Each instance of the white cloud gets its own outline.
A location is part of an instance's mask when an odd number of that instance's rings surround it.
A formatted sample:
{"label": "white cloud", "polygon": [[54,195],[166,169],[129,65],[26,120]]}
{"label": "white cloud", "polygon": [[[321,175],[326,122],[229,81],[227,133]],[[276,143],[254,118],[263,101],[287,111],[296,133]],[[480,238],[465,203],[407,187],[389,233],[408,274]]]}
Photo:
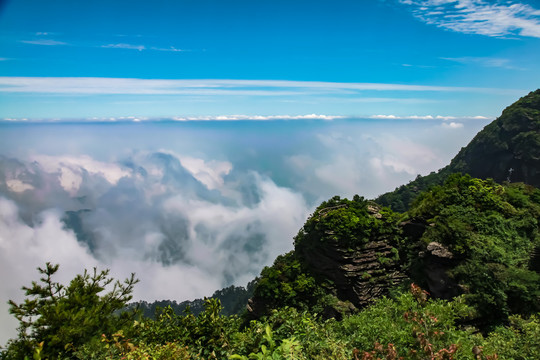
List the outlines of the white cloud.
{"label": "white cloud", "polygon": [[481,116],[459,116],[461,117],[453,116],[447,116],[435,115],[437,116],[429,115],[413,115],[405,116],[385,115],[379,114],[381,115],[373,115],[368,117],[373,119],[390,120],[397,120],[401,119],[406,120],[445,120],[443,121],[452,120],[457,120],[455,119],[464,120],[489,120],[493,118]]}
{"label": "white cloud", "polygon": [[[189,243],[186,256],[194,262],[208,274],[221,274],[225,272],[233,274],[235,278],[247,281],[253,279],[254,272],[259,272],[262,264],[266,264],[273,261],[276,256],[292,249],[292,238],[303,223],[308,213],[307,207],[301,195],[285,188],[279,187],[269,179],[252,172],[254,183],[259,192],[260,200],[255,205],[248,207],[234,207],[213,203],[199,199],[187,199],[183,196],[170,197],[163,205],[163,211],[188,217],[190,238],[194,240]],[[251,246],[261,246],[260,251],[246,252],[245,248]],[[267,240],[257,245],[257,236],[264,236]]]}
{"label": "white cloud", "polygon": [[26,40],[20,41],[23,43],[35,45],[53,46],[60,45],[69,45],[65,42],[49,39],[37,39],[35,40]]}
{"label": "white cloud", "polygon": [[100,47],[105,48],[125,49],[133,50],[136,50],[141,51],[146,49],[147,48],[143,45],[136,45],[124,43],[118,43],[116,44],[111,44],[103,45]]}
{"label": "white cloud", "polygon": [[20,40],[20,42],[28,44],[37,45],[53,46],[58,45],[68,45],[80,47],[94,47],[116,49],[138,50],[139,51],[148,50],[166,52],[185,52],[190,50],[180,49],[173,46],[165,47],[149,46],[140,44],[124,43],[113,43],[101,45],[95,46],[97,45],[81,42],[69,43],[62,41],[55,40],[47,37],[53,35],[57,35],[57,33],[43,32],[37,32],[32,34],[40,38],[29,40]]}
{"label": "white cloud", "polygon": [[184,52],[188,50],[180,49],[176,48],[172,46],[171,46],[167,48],[164,48],[152,47],[149,49],[157,51],[172,52]]}
{"label": "white cloud", "polygon": [[20,288],[24,285],[27,286],[39,277],[35,267],[43,267],[46,261],[63,264],[58,278],[64,283],[85,268],[89,269],[97,264],[86,248],[78,243],[73,233],[64,230],[58,213],[54,211],[48,211],[39,215],[40,223],[32,228],[19,220],[17,204],[0,196],[0,272],[10,276],[3,276],[0,282],[0,345],[15,335],[16,320],[8,313],[7,301],[11,299],[17,301],[23,300],[23,292]]}
{"label": "white cloud", "polygon": [[116,164],[100,162],[88,156],[59,156],[36,155],[32,159],[38,162],[47,173],[59,173],[59,180],[62,187],[72,195],[76,194],[82,184],[85,173],[101,176],[111,184],[115,184],[123,177],[131,175],[130,172],[122,168]]}
{"label": "white cloud", "polygon": [[164,153],[168,153],[178,158],[182,166],[188,170],[195,178],[206,186],[209,190],[220,189],[224,184],[223,176],[229,174],[232,169],[232,164],[227,161],[214,161],[216,160],[206,161],[203,159],[178,155],[172,152],[162,151]]}
{"label": "white cloud", "polygon": [[[127,157],[122,163],[99,161],[89,156],[62,156],[40,155],[31,156],[28,162],[2,159],[0,187],[8,192],[0,195],[0,272],[16,275],[0,280],[0,345],[13,335],[14,322],[8,319],[6,301],[10,299],[22,300],[20,287],[37,278],[35,266],[43,266],[46,261],[60,263],[64,282],[87,267],[110,268],[113,276],[122,279],[133,271],[141,281],[135,288],[135,299],[174,299],[180,301],[211,295],[215,290],[231,284],[244,285],[258,275],[263,266],[270,264],[276,256],[292,249],[292,239],[307,217],[309,209],[301,193],[275,184],[271,179],[255,172],[235,173],[231,162],[197,158],[168,151],[137,152]],[[66,230],[62,219],[68,211],[75,211],[87,240],[77,239],[72,231]]]}
{"label": "white cloud", "polygon": [[394,115],[373,115],[369,117],[375,119],[400,119],[403,117],[399,117]]}
{"label": "white cloud", "polygon": [[462,123],[455,122],[452,122],[448,123],[444,123],[441,125],[445,128],[454,129],[463,128],[464,126],[464,124]]}
{"label": "white cloud", "polygon": [[514,1],[507,1],[494,3],[482,0],[401,0],[401,3],[414,7],[413,14],[418,18],[426,23],[458,32],[498,37],[519,35],[540,38],[540,11],[527,4]]}
{"label": "white cloud", "polygon": [[9,179],[5,182],[9,190],[15,192],[23,192],[27,190],[32,190],[35,188],[30,184],[25,183],[18,179]]}
{"label": "white cloud", "polygon": [[275,120],[332,120],[342,118],[345,116],[330,115],[318,114],[308,114],[306,115],[228,115],[206,116],[177,117],[171,118],[176,121],[231,121],[254,120],[262,121]]}
{"label": "white cloud", "polygon": [[511,64],[510,59],[501,58],[481,57],[442,57],[441,59],[455,62],[463,64],[476,64],[485,67],[490,67],[510,69],[519,69]]}
{"label": "white cloud", "polygon": [[471,92],[507,94],[513,91],[522,95],[523,90],[465,87],[432,86],[374,83],[350,83],[302,81],[268,80],[221,80],[207,79],[185,80],[158,79],[102,78],[77,78],[63,77],[59,78],[43,77],[0,77],[0,92],[19,93],[64,94],[70,95],[85,94],[130,94],[163,95],[217,95],[260,96],[323,95],[353,95],[365,90],[376,91],[404,91],[427,92]]}
{"label": "white cloud", "polygon": [[9,281],[4,277],[0,284],[0,344],[4,344],[9,339],[16,335],[15,329],[17,322],[8,312],[7,300],[11,299],[17,302],[23,301],[23,292],[20,288],[28,285],[40,276],[35,268],[44,266],[47,261],[61,266],[55,280],[65,284],[76,275],[97,266],[100,271],[109,268],[113,277],[120,280],[128,277],[132,271],[141,282],[135,286],[134,298],[151,300],[158,299],[191,299],[211,294],[222,286],[219,277],[213,276],[197,265],[177,264],[166,267],[161,263],[134,258],[125,255],[108,264],[103,263],[92,256],[86,246],[77,241],[73,233],[64,229],[64,225],[60,220],[61,214],[55,211],[46,211],[39,215],[40,221],[38,225],[31,227],[25,224],[19,219],[17,205],[13,202],[0,197],[0,270],[2,274],[10,274]]}
{"label": "white cloud", "polygon": [[[308,155],[304,154],[293,155],[287,158],[287,164],[293,173],[298,175],[298,186],[303,188],[306,192],[316,195],[320,201],[337,194],[341,196],[351,197],[356,194],[372,198],[401,184],[405,183],[418,174],[428,172],[437,169],[443,163],[437,151],[422,143],[405,131],[400,136],[390,133],[373,133],[362,131],[360,132],[342,132],[322,133],[318,135],[318,139],[322,146],[320,150],[321,154]],[[440,131],[432,137],[439,137],[443,135]]]}

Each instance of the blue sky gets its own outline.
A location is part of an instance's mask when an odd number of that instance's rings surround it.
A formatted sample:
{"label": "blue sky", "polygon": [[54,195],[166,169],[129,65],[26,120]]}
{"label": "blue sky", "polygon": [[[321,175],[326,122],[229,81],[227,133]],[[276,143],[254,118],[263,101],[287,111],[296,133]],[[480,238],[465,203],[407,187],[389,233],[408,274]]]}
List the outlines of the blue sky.
{"label": "blue sky", "polygon": [[429,0],[331,1],[209,1],[73,1],[61,0],[51,1],[7,0],[0,9],[0,118],[32,119],[110,117],[214,117],[222,115],[322,115],[365,117],[376,115],[413,116],[497,116],[504,107],[540,85],[540,5],[537,1]]}

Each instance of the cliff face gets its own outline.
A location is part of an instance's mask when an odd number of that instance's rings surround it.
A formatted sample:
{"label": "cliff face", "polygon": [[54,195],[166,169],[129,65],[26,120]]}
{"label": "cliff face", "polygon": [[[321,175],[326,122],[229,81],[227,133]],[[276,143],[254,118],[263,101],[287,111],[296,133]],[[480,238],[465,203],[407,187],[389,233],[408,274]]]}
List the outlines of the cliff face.
{"label": "cliff face", "polygon": [[[370,232],[369,237],[358,246],[349,247],[342,244],[337,238],[333,237],[333,231],[326,230],[317,240],[311,239],[311,241],[317,241],[317,246],[307,246],[303,243],[298,242],[295,250],[311,271],[319,277],[329,280],[334,286],[337,297],[341,300],[350,302],[358,308],[364,307],[384,295],[388,294],[389,290],[408,277],[400,269],[398,250],[389,243],[390,234],[381,234],[376,231]],[[378,207],[372,205],[367,208],[369,213],[364,215],[376,220],[381,220],[383,216]],[[327,209],[319,209],[319,214]]]}

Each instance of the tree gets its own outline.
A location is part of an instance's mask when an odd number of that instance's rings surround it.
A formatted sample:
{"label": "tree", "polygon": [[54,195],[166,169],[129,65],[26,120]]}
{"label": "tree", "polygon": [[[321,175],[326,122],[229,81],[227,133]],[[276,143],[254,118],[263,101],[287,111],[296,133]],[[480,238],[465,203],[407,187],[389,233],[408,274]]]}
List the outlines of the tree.
{"label": "tree", "polygon": [[[2,357],[8,359],[22,359],[33,354],[37,351],[41,351],[42,357],[50,359],[56,359],[62,356],[67,357],[80,346],[95,338],[99,338],[103,334],[110,334],[132,321],[134,313],[121,311],[132,297],[133,287],[138,281],[133,274],[122,283],[109,277],[109,270],[99,271],[95,267],[92,273],[85,271],[83,275],[78,275],[66,286],[54,281],[53,276],[58,270],[59,266],[47,262],[45,268],[38,268],[39,273],[43,275],[39,283],[34,281],[31,286],[21,288],[25,291],[26,299],[20,304],[9,300],[10,312],[19,321],[18,338],[10,340],[7,345],[7,350]],[[100,296],[107,287],[110,291]]]}

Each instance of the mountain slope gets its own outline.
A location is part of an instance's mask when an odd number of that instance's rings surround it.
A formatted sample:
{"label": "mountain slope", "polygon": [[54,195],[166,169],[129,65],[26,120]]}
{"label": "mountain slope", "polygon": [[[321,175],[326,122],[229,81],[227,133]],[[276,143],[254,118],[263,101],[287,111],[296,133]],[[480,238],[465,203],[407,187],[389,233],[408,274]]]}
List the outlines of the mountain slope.
{"label": "mountain slope", "polygon": [[447,171],[467,173],[474,177],[485,179],[491,178],[498,182],[502,182],[508,180],[512,182],[523,182],[536,187],[540,187],[540,88],[524,97],[505,109],[500,117],[488,125],[479,133],[473,139],[467,147],[463,148],[451,162]]}
{"label": "mountain slope", "polygon": [[308,220],[295,238],[295,251],[277,258],[273,266],[263,269],[247,308],[254,319],[264,315],[272,309],[291,306],[303,311],[313,311],[328,317],[338,317],[363,308],[411,282],[418,284],[434,297],[448,299],[462,294],[466,302],[475,309],[474,320],[485,324],[503,321],[511,314],[530,314],[540,310],[540,275],[536,272],[535,255],[540,243],[540,190],[521,183],[500,185],[491,180],[482,180],[466,175],[452,174],[444,184],[422,193],[408,212],[398,214],[357,196],[351,201],[335,197],[321,204]]}
{"label": "mountain slope", "polygon": [[474,137],[472,141],[457,154],[448,166],[442,169],[437,173],[432,173],[426,176],[420,177],[408,184],[401,186],[394,191],[379,196],[375,201],[381,205],[390,207],[394,210],[402,212],[408,209],[411,202],[420,192],[434,185],[441,185],[450,174],[459,172],[483,179],[491,178],[500,183],[505,181],[516,182],[522,182],[540,188],[540,88],[517,101],[502,112],[501,116],[488,125]]}

